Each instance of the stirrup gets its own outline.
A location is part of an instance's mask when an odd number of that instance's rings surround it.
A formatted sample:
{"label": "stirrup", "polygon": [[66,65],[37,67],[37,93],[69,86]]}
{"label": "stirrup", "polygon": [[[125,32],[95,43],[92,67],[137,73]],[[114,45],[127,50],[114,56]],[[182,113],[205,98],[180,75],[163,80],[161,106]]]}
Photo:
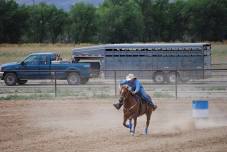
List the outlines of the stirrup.
{"label": "stirrup", "polygon": [[157,109],[157,105],[154,105],[152,106],[155,111]]}
{"label": "stirrup", "polygon": [[113,105],[118,111],[121,107],[120,103],[113,104]]}

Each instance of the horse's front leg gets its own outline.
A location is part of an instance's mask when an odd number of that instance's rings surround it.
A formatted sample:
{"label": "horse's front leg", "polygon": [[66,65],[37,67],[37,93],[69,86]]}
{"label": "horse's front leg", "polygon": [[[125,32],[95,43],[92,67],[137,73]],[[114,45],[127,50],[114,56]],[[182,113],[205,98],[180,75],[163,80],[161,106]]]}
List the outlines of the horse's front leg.
{"label": "horse's front leg", "polygon": [[125,114],[124,116],[123,121],[123,126],[127,128],[130,128],[130,126],[125,123],[127,122],[128,118]]}
{"label": "horse's front leg", "polygon": [[132,129],[132,119],[129,119],[129,124],[130,134],[133,130]]}

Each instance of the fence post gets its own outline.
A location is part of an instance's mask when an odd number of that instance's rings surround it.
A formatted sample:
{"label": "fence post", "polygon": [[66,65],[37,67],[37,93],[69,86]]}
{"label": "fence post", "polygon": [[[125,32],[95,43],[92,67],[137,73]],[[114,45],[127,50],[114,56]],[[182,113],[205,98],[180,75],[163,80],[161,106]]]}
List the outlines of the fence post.
{"label": "fence post", "polygon": [[117,95],[117,84],[116,75],[116,71],[114,71],[114,77],[115,89],[115,98]]}
{"label": "fence post", "polygon": [[178,83],[177,80],[178,82],[178,77],[177,70],[175,70],[175,97],[177,101],[178,95],[178,85],[177,87]]}
{"label": "fence post", "polygon": [[54,82],[55,88],[55,98],[57,95],[57,88],[56,75],[56,70],[54,73],[55,84]]}

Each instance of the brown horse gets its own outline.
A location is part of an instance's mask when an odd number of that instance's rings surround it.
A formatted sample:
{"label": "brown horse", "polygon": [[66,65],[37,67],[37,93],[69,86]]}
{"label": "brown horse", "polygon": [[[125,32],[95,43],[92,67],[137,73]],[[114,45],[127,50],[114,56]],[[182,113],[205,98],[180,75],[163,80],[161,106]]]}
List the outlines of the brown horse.
{"label": "brown horse", "polygon": [[[123,98],[123,107],[124,107],[123,111],[124,117],[123,124],[125,127],[130,129],[130,133],[133,135],[135,134],[135,130],[137,123],[137,117],[142,116],[140,115],[146,114],[147,119],[146,123],[146,127],[144,131],[145,135],[146,134],[148,133],[148,129],[150,121],[150,116],[151,118],[152,111],[154,111],[154,109],[146,103],[140,102],[136,96],[132,94],[128,86],[127,85],[125,86],[126,85],[122,86],[121,85],[120,94]],[[134,124],[132,128],[132,119],[134,120]],[[129,124],[126,124],[127,120],[129,120]]]}

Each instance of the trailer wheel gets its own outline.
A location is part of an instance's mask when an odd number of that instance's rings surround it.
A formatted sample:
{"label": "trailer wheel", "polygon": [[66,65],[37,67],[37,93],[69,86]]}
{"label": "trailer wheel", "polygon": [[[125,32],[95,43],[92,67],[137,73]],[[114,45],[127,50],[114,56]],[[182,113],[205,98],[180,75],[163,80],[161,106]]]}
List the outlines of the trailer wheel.
{"label": "trailer wheel", "polygon": [[4,81],[6,85],[11,86],[16,85],[17,79],[17,77],[15,73],[7,73],[4,77]]}
{"label": "trailer wheel", "polygon": [[74,72],[70,72],[67,77],[67,81],[69,85],[79,85],[80,83],[80,75],[78,73]]}
{"label": "trailer wheel", "polygon": [[179,79],[180,77],[180,76],[178,72],[177,73],[177,77],[176,79],[176,73],[174,72],[169,72],[167,76],[167,82],[173,84],[176,82],[176,80],[177,78],[177,82],[179,80],[181,79]]}
{"label": "trailer wheel", "polygon": [[165,79],[165,76],[163,72],[156,72],[153,77],[154,82],[159,83],[164,83]]}
{"label": "trailer wheel", "polygon": [[184,76],[186,77],[181,77],[181,81],[184,83],[185,83],[191,80],[191,78],[189,77]]}

